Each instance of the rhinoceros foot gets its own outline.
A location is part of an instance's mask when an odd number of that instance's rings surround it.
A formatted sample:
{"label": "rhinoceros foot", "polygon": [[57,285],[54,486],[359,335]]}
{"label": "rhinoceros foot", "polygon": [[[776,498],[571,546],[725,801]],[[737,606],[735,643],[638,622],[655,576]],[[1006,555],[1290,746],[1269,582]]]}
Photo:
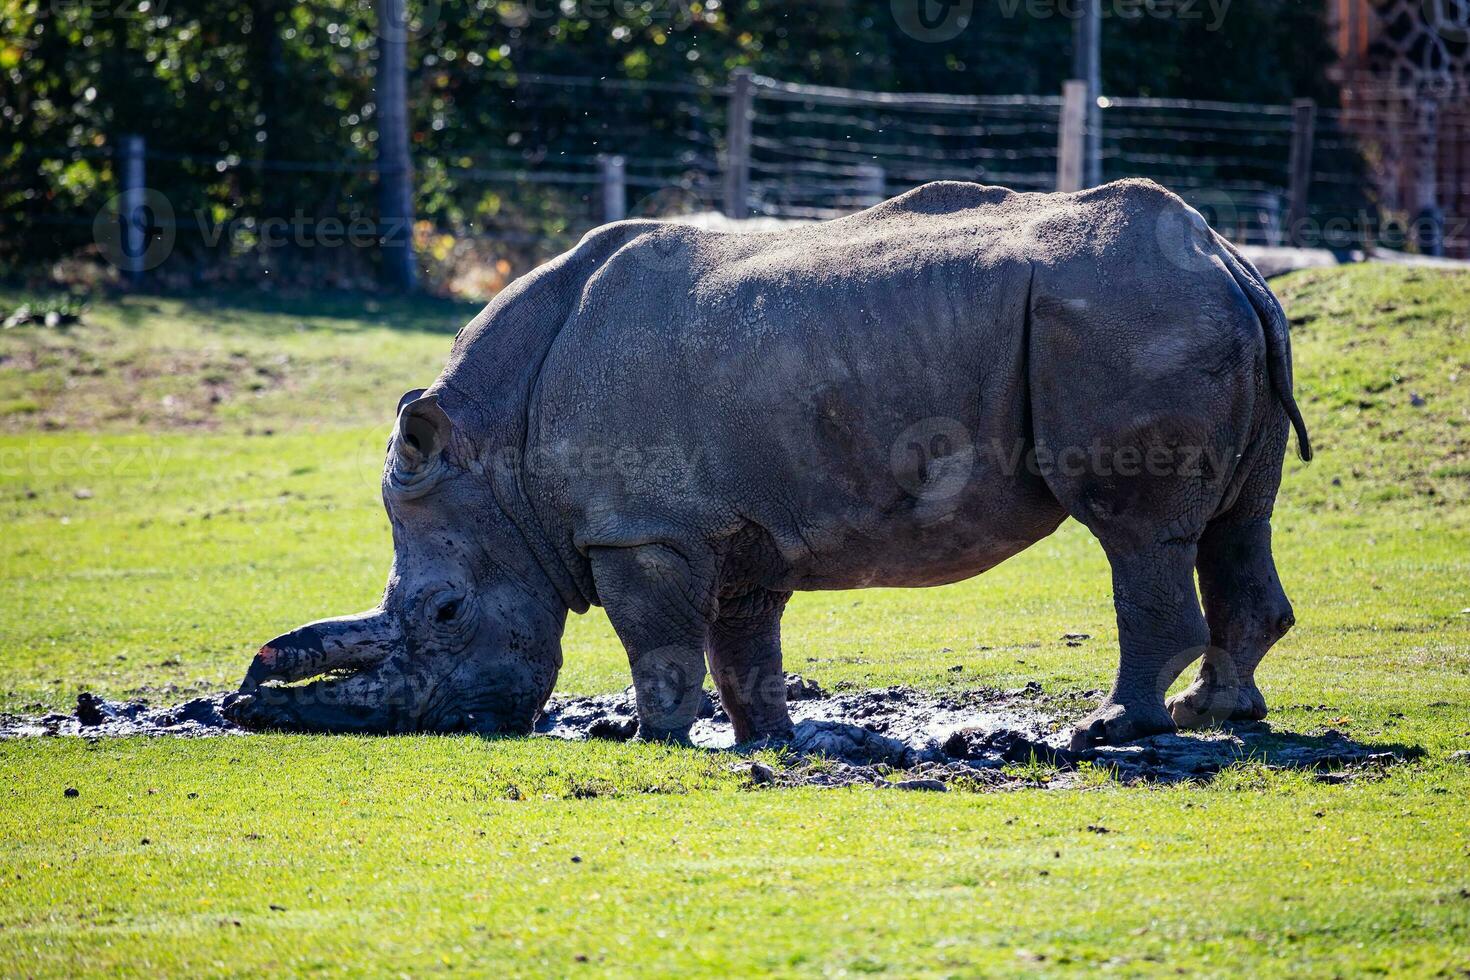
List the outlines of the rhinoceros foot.
{"label": "rhinoceros foot", "polygon": [[1268,710],[1263,694],[1252,681],[1237,685],[1233,691],[1223,691],[1213,688],[1202,679],[1197,679],[1189,688],[1168,700],[1167,705],[1174,722],[1182,729],[1208,728],[1226,721],[1261,721],[1267,716]]}
{"label": "rhinoceros foot", "polygon": [[1155,707],[1137,704],[1129,705],[1113,702],[1106,702],[1076,725],[1069,744],[1072,751],[1082,751],[1100,745],[1116,745],[1155,735],[1175,732],[1177,727],[1171,715],[1161,706]]}

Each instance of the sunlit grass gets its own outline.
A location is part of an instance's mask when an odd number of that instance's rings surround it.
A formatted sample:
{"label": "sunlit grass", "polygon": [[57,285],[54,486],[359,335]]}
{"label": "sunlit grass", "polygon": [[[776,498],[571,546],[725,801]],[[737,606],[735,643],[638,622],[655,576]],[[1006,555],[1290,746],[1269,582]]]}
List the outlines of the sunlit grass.
{"label": "sunlit grass", "polygon": [[[1302,273],[1277,283],[1294,323],[1298,393],[1321,455],[1311,466],[1290,462],[1275,524],[1278,565],[1299,620],[1259,675],[1278,726],[1305,733],[1333,727],[1369,744],[1422,746],[1424,759],[1342,786],[1243,764],[1202,787],[1123,789],[1094,773],[1079,790],[1007,793],[753,790],[728,756],[647,746],[460,738],[264,738],[142,742],[33,741],[0,745],[0,974],[183,974],[265,970],[689,973],[775,972],[1006,973],[1112,966],[1126,973],[1452,973],[1470,967],[1470,767],[1449,757],[1470,746],[1470,395],[1470,278],[1412,269],[1356,268]],[[80,689],[166,701],[233,686],[261,641],[310,618],[364,608],[378,598],[391,552],[377,481],[389,417],[401,391],[431,379],[465,310],[437,306],[368,309],[337,299],[236,305],[174,300],[95,304],[71,340],[28,328],[0,335],[0,505],[0,709],[66,708]],[[785,619],[787,666],[830,687],[907,683],[931,689],[1038,682],[1059,694],[1106,687],[1117,657],[1106,562],[1084,529],[1073,524],[981,578],[941,589],[799,594]],[[571,621],[561,691],[614,691],[629,683],[625,658],[600,611]],[[211,374],[241,351],[241,378],[286,359],[261,387]],[[1022,762],[1016,769],[1041,784],[1051,771]],[[81,346],[90,372],[69,374]]]}

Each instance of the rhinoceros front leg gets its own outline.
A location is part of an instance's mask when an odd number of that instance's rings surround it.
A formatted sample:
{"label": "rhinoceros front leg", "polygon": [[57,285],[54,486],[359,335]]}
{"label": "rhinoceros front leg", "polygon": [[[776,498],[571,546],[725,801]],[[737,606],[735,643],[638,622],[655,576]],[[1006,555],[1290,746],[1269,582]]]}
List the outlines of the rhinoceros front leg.
{"label": "rhinoceros front leg", "polygon": [[689,744],[689,730],[697,717],[705,673],[705,648],[714,611],[714,561],[706,555],[689,556],[667,544],[649,544],[629,548],[591,548],[591,565],[598,596],[629,657],[639,716],[638,738],[645,740],[661,740]]}
{"label": "rhinoceros front leg", "polygon": [[710,632],[709,661],[722,703],[731,720],[737,744],[763,738],[787,738],[793,731],[788,712],[780,642],[780,620],[790,593],[760,589],[734,599],[723,600]]}

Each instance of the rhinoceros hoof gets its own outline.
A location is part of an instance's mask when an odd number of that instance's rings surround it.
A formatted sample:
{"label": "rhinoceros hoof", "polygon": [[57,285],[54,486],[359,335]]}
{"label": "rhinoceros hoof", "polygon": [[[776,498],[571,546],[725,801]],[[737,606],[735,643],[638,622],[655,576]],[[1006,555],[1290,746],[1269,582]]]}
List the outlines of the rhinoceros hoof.
{"label": "rhinoceros hoof", "polygon": [[1231,720],[1238,721],[1260,721],[1265,719],[1268,713],[1268,708],[1263,695],[1253,683],[1241,686],[1236,709],[1231,716]]}
{"label": "rhinoceros hoof", "polygon": [[1082,751],[1100,745],[1116,745],[1155,735],[1175,732],[1177,727],[1170,714],[1161,707],[1151,709],[1114,703],[1106,703],[1081,721],[1074,729],[1070,745],[1071,751]]}
{"label": "rhinoceros hoof", "polygon": [[633,740],[637,742],[660,743],[693,748],[694,744],[690,736],[690,731],[688,726],[681,729],[667,729],[657,728],[640,723]]}
{"label": "rhinoceros hoof", "polygon": [[1267,708],[1263,695],[1254,684],[1244,684],[1232,689],[1212,688],[1197,680],[1191,687],[1168,701],[1168,709],[1178,728],[1191,729],[1208,728],[1226,721],[1258,721],[1266,718]]}

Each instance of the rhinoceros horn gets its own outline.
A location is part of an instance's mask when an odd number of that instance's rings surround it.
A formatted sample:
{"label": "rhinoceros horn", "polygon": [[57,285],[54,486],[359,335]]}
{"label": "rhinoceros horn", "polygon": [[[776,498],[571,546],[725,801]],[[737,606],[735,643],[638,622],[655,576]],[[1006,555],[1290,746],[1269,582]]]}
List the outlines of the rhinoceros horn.
{"label": "rhinoceros horn", "polygon": [[246,674],[241,690],[247,692],[270,680],[289,682],[314,677],[332,670],[362,670],[375,666],[403,645],[403,634],[397,618],[378,608],[349,616],[322,620],[299,627],[272,640],[260,648]]}

